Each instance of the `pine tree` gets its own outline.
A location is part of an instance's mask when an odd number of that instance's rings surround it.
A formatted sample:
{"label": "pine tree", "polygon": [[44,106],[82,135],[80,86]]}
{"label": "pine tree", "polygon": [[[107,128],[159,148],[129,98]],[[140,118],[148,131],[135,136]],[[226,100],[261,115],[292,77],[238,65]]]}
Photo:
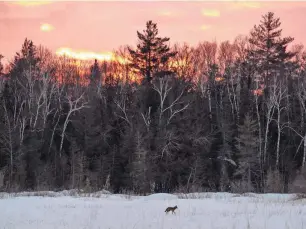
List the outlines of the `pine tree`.
{"label": "pine tree", "polygon": [[16,67],[16,65],[21,64],[25,64],[19,67],[23,67],[36,66],[39,61],[39,58],[37,57],[36,48],[32,40],[29,40],[26,38],[22,46],[22,48],[20,52],[18,53],[17,51],[13,64],[11,65]]}
{"label": "pine tree", "polygon": [[22,78],[24,72],[30,71],[32,75],[35,75],[35,73],[39,73],[39,67],[38,65],[41,59],[37,57],[37,51],[36,47],[33,42],[33,41],[29,40],[26,38],[22,46],[21,52],[17,52],[13,62],[9,64],[11,69],[8,75],[12,78]]}
{"label": "pine tree", "polygon": [[170,51],[170,47],[165,43],[171,39],[166,37],[162,38],[158,36],[158,31],[157,24],[150,20],[146,24],[146,29],[141,33],[137,30],[137,34],[139,42],[135,51],[129,47],[128,49],[131,56],[131,63],[132,61],[131,67],[144,76],[149,83],[153,75],[158,73],[162,70],[166,70],[167,64],[170,58],[175,56],[176,52]]}
{"label": "pine tree", "polygon": [[255,25],[252,31],[251,30],[249,41],[251,45],[248,55],[249,59],[252,63],[256,63],[257,67],[256,69],[258,73],[264,77],[265,83],[269,82],[270,76],[285,70],[284,69],[286,64],[295,54],[286,50],[287,46],[295,39],[291,37],[287,37],[283,38],[281,36],[282,33],[280,18],[275,18],[273,12],[269,12],[262,17],[263,19],[259,25]]}

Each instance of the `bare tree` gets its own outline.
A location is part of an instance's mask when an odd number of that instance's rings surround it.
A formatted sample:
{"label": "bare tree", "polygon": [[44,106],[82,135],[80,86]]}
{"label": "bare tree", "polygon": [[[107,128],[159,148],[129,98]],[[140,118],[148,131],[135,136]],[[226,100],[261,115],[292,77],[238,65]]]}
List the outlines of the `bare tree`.
{"label": "bare tree", "polygon": [[59,148],[60,156],[61,156],[62,149],[65,135],[65,132],[68,125],[71,120],[71,116],[76,112],[81,110],[87,107],[87,103],[84,98],[84,93],[80,94],[82,95],[75,97],[77,98],[72,98],[72,96],[68,94],[67,93],[66,97],[69,107],[68,114],[67,112],[66,116],[62,129],[61,137],[60,150]]}
{"label": "bare tree", "polygon": [[159,109],[160,107],[159,118],[159,124],[161,124],[163,120],[166,111],[170,111],[168,112],[170,113],[166,119],[166,125],[170,124],[171,120],[179,113],[183,111],[188,108],[189,104],[189,103],[180,108],[176,106],[184,103],[181,100],[184,90],[182,90],[178,96],[172,101],[168,101],[169,105],[167,105],[167,101],[165,100],[169,97],[169,93],[172,89],[171,85],[170,84],[171,78],[172,80],[171,76],[164,76],[166,77],[158,78],[153,84],[153,89],[158,93],[160,102]]}
{"label": "bare tree", "polygon": [[231,66],[234,63],[236,54],[236,45],[234,44],[232,44],[228,41],[224,41],[219,45],[218,54],[218,60],[220,68],[221,73],[225,73],[227,67]]}
{"label": "bare tree", "polygon": [[55,82],[53,81],[51,76],[47,74],[42,76],[41,75],[40,79],[37,79],[35,85],[35,90],[33,93],[32,99],[30,102],[33,104],[31,105],[32,109],[31,116],[29,117],[34,116],[31,120],[30,125],[33,130],[36,129],[40,131],[44,130],[46,126],[47,119],[49,116],[54,110],[54,108],[51,108],[52,102],[58,90],[59,85]]}
{"label": "bare tree", "polygon": [[[305,128],[305,123],[303,119],[303,115],[305,118],[306,116],[306,87],[305,80],[301,80],[298,86],[297,96],[301,107],[302,109],[302,114],[303,114],[302,119],[301,126],[304,130]],[[301,137],[301,141],[300,146],[303,142],[303,151],[302,164],[302,168],[304,168],[306,160],[306,131],[302,131],[304,132],[302,134],[298,133],[295,129],[291,128],[293,130]],[[300,147],[299,145],[298,149],[298,151]]]}
{"label": "bare tree", "polygon": [[272,123],[274,113],[275,111],[275,104],[273,100],[273,95],[272,97],[271,93],[265,102],[265,111],[266,121],[265,126],[264,141],[263,158],[263,163],[265,163],[267,155],[268,144],[269,142],[268,138],[269,134],[269,128],[271,121]]}
{"label": "bare tree", "polygon": [[211,82],[208,78],[203,75],[198,79],[197,86],[198,90],[200,91],[202,99],[206,99],[207,97],[208,101],[209,117],[212,122],[212,96],[213,82]]}
{"label": "bare tree", "polygon": [[[59,125],[59,122],[62,115],[62,96],[64,91],[64,87],[57,86],[55,89],[55,93],[53,102],[54,108],[52,114],[52,122],[51,122],[53,127],[50,141],[49,145],[48,154],[50,153],[52,147],[55,134],[56,131]],[[44,114],[46,114],[45,112]]]}
{"label": "bare tree", "polygon": [[53,99],[57,96],[57,92],[59,91],[59,85],[55,82],[52,81],[51,77],[45,77],[42,79],[41,88],[41,92],[43,99],[42,117],[43,121],[43,128],[47,127],[46,126],[47,118],[55,109],[51,107]]}
{"label": "bare tree", "polygon": [[153,107],[149,107],[148,110],[149,111],[145,113],[141,112],[141,116],[144,122],[147,129],[147,131],[149,131],[152,119],[151,121],[151,108]]}
{"label": "bare tree", "polygon": [[165,154],[166,156],[171,158],[172,154],[172,152],[177,151],[180,149],[180,139],[178,136],[177,137],[173,131],[167,131],[165,135],[164,141],[166,143],[160,146],[161,151],[161,155],[157,157],[163,158]]}
{"label": "bare tree", "polygon": [[286,125],[286,123],[281,124],[281,115],[283,110],[287,108],[288,107],[284,106],[284,101],[287,97],[287,88],[283,85],[282,81],[277,82],[276,76],[274,79],[274,84],[271,89],[271,101],[277,112],[277,119],[273,119],[273,121],[275,121],[277,125],[277,138],[276,157],[276,167],[277,169],[279,165],[280,149],[280,143],[281,135],[282,131]]}
{"label": "bare tree", "polygon": [[37,51],[36,55],[39,59],[40,60],[38,64],[39,68],[42,73],[48,73],[53,72],[56,70],[58,58],[52,51],[47,48],[42,46],[43,45],[39,45],[36,50]]}
{"label": "bare tree", "polygon": [[120,112],[120,114],[116,113],[115,114],[120,118],[124,120],[128,123],[128,125],[132,126],[132,123],[128,114],[128,103],[130,103],[128,96],[128,91],[129,89],[127,85],[121,85],[118,85],[118,89],[116,94],[116,98],[114,99],[114,103],[115,103]]}
{"label": "bare tree", "polygon": [[246,61],[247,57],[249,43],[248,41],[248,37],[246,36],[240,35],[235,38],[234,42],[236,53],[236,57],[240,62]]}
{"label": "bare tree", "polygon": [[240,96],[241,88],[240,84],[241,78],[239,70],[240,66],[236,67],[234,64],[236,60],[237,52],[237,46],[236,44],[232,44],[228,41],[225,41],[220,44],[218,52],[218,58],[220,69],[220,73],[223,74],[224,78],[226,78],[226,87],[228,95],[229,100],[231,105],[231,109],[233,118],[237,123],[239,123],[240,101]]}
{"label": "bare tree", "polygon": [[216,42],[203,42],[198,45],[194,51],[194,58],[193,65],[195,69],[196,74],[194,75],[197,80],[197,84],[203,98],[208,98],[209,117],[212,122],[212,100],[213,102],[212,94],[214,89],[215,83],[215,79],[218,73],[218,69],[216,69],[216,65],[218,57],[218,46]]}
{"label": "bare tree", "polygon": [[217,58],[218,46],[216,42],[203,42],[199,44],[195,51],[195,55],[199,57],[196,59],[195,60],[195,67],[197,70],[197,72],[206,73],[206,75],[209,70],[210,66],[216,64],[217,60]]}
{"label": "bare tree", "polygon": [[[126,83],[131,83],[138,80],[136,76],[133,72],[130,65],[130,61],[131,57],[127,46],[122,46],[118,48],[120,49],[114,51],[114,60],[112,63],[112,73],[123,82]],[[105,78],[105,77],[106,76],[102,77]]]}
{"label": "bare tree", "polygon": [[174,72],[180,77],[185,78],[189,80],[194,80],[194,76],[196,75],[196,71],[195,67],[193,63],[197,60],[194,59],[196,58],[194,48],[185,43],[183,45],[175,44],[173,48],[174,52],[178,53],[176,55],[169,64],[170,65],[170,69]]}

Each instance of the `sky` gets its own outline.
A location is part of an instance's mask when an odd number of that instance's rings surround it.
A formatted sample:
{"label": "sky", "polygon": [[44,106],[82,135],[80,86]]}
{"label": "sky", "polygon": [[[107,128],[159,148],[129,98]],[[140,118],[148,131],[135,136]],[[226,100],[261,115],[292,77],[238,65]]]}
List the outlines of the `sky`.
{"label": "sky", "polygon": [[100,58],[105,58],[115,49],[127,44],[135,46],[137,42],[136,32],[144,30],[146,21],[152,20],[158,24],[160,35],[170,37],[171,44],[184,42],[195,45],[202,41],[216,41],[232,40],[239,34],[247,35],[255,24],[259,24],[262,15],[270,11],[274,12],[276,17],[280,17],[282,23],[283,35],[296,37],[294,43],[304,43],[306,36],[305,22],[306,18],[306,2],[287,1],[285,2],[265,1],[258,2],[244,1],[115,1],[108,1],[83,2],[73,1],[49,1],[31,2],[27,1],[5,2],[0,2],[0,53],[5,56],[5,60],[12,58],[15,52],[19,51],[25,38],[29,38],[37,45],[41,44],[55,53],[73,53],[79,57]]}

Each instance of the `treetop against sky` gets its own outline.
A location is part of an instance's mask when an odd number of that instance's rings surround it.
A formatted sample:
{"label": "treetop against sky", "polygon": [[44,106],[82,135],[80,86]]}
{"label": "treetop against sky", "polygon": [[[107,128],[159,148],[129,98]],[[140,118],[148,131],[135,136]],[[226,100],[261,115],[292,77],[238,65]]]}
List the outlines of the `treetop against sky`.
{"label": "treetop against sky", "polygon": [[295,43],[303,43],[306,37],[306,32],[303,28],[303,24],[306,18],[306,2],[244,1],[175,1],[130,1],[71,2],[57,1],[11,1],[9,2],[0,2],[0,16],[1,20],[0,27],[1,32],[0,39],[0,51],[5,56],[5,60],[12,58],[26,37],[32,40],[37,44],[42,44],[58,54],[64,54],[83,59],[104,59],[110,58],[112,50],[126,44],[136,45],[137,40],[136,31],[142,31],[146,21],[152,20],[158,24],[160,35],[170,37],[171,44],[185,42],[194,45],[203,40],[213,41],[233,40],[238,34],[248,34],[254,24],[258,24],[262,15],[269,11],[273,11],[282,21],[283,36],[295,36]]}

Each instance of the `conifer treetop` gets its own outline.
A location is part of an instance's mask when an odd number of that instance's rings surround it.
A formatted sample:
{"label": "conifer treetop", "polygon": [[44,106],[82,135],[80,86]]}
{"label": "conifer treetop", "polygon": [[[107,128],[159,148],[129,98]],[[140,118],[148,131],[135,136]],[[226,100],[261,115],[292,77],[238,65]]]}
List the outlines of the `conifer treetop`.
{"label": "conifer treetop", "polygon": [[156,23],[153,23],[151,20],[146,23],[146,29],[144,29],[142,33],[137,31],[138,42],[136,51],[129,47],[128,49],[131,56],[132,67],[138,72],[145,76],[148,81],[151,81],[153,75],[158,72],[165,69],[166,65],[170,58],[176,55],[176,52],[171,52],[169,45],[165,42],[167,42],[171,39],[167,37],[158,37],[159,32]]}

